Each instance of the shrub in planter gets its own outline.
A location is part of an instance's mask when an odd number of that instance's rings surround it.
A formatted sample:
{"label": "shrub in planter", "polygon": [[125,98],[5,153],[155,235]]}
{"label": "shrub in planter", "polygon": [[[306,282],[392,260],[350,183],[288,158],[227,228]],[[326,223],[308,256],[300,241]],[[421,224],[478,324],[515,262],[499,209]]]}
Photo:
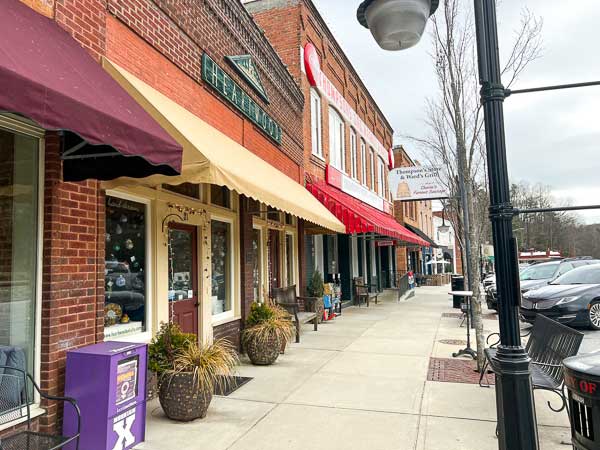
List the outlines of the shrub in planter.
{"label": "shrub in planter", "polygon": [[205,417],[206,413],[211,401],[215,387],[224,387],[238,361],[237,355],[233,347],[228,341],[220,340],[208,345],[197,345],[196,336],[183,333],[177,325],[171,324],[162,324],[159,332],[150,345],[150,368],[157,371],[159,383],[158,391],[160,404],[164,411],[166,416],[173,420],[182,421],[189,421]]}
{"label": "shrub in planter", "polygon": [[270,302],[261,303],[252,303],[250,314],[246,322],[246,327],[242,333],[242,343],[247,354],[251,362],[256,365],[270,365],[274,363],[278,357],[281,351],[293,338],[295,334],[295,327],[288,312]]}
{"label": "shrub in planter", "polygon": [[315,303],[316,311],[319,323],[321,323],[323,318],[324,305],[322,300],[324,295],[325,287],[322,275],[318,270],[315,270],[312,275],[307,286],[307,293],[309,297],[315,297],[321,299],[321,301]]}

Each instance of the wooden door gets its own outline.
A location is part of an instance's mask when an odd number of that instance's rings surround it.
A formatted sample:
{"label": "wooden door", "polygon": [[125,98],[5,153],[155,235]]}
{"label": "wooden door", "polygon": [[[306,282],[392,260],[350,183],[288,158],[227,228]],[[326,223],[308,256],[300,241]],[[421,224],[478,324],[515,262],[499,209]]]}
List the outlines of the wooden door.
{"label": "wooden door", "polygon": [[171,321],[178,323],[184,332],[198,334],[198,309],[199,305],[198,296],[198,268],[197,247],[197,228],[193,226],[173,223],[169,225],[169,304]]}
{"label": "wooden door", "polygon": [[269,240],[268,244],[269,252],[269,279],[270,291],[274,288],[283,287],[281,286],[280,255],[281,255],[280,248],[280,232],[277,230],[269,230]]}

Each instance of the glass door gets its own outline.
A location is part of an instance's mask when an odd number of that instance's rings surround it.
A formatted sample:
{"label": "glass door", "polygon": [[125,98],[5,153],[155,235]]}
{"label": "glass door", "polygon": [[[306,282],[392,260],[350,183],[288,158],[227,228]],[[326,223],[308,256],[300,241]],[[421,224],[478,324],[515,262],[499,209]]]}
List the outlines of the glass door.
{"label": "glass door", "polygon": [[198,334],[198,308],[199,304],[198,297],[197,256],[197,228],[193,226],[173,223],[169,225],[169,304],[171,321],[178,323],[184,332]]}

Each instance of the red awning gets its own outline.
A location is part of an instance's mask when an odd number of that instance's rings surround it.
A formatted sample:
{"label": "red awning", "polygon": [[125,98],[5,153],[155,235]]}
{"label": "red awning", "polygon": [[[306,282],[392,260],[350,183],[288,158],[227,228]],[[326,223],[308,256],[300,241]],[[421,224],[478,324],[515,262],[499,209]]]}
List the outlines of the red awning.
{"label": "red awning", "polygon": [[111,179],[121,176],[144,177],[153,174],[178,175],[181,169],[182,147],[163,130],[73,38],[53,21],[37,13],[17,0],[3,0],[0,12],[0,112],[12,113],[27,117],[46,129],[63,131],[64,178],[70,182],[88,178]]}
{"label": "red awning", "polygon": [[322,181],[307,182],[306,186],[309,191],[337,217],[346,227],[347,234],[362,233],[376,233],[420,246],[429,247],[430,244],[398,223],[393,217],[357,199]]}

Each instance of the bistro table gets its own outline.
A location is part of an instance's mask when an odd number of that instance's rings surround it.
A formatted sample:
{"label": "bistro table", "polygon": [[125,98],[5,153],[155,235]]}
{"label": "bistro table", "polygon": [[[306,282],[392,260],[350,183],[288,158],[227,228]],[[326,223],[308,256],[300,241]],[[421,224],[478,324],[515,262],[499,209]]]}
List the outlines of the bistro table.
{"label": "bistro table", "polygon": [[452,354],[455,358],[463,355],[467,355],[475,359],[477,358],[477,352],[471,348],[470,337],[470,333],[471,303],[471,299],[473,296],[473,291],[451,291],[447,294],[455,296],[465,297],[466,311],[465,310],[467,325],[467,344],[466,348],[462,349],[457,352]]}

